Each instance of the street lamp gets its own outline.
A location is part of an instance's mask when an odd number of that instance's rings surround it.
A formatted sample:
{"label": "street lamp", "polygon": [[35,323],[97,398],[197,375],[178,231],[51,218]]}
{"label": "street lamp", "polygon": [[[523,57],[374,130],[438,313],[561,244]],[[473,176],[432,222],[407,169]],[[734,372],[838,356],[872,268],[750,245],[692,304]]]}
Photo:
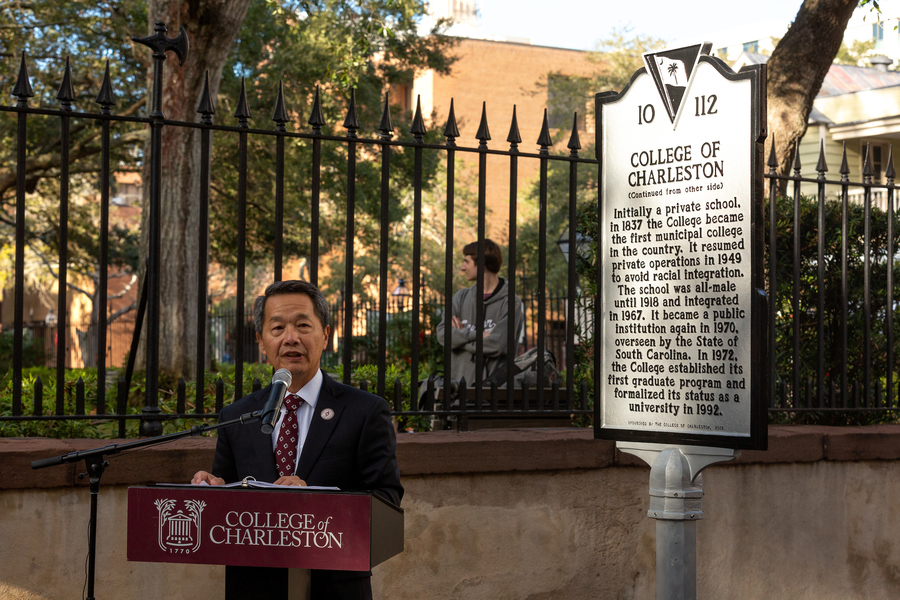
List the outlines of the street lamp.
{"label": "street lamp", "polygon": [[392,291],[391,295],[396,299],[398,310],[402,311],[404,307],[406,298],[412,296],[409,290],[406,286],[403,278],[398,278],[398,286]]}
{"label": "street lamp", "polygon": [[[583,261],[588,262],[590,244],[592,240],[588,237],[577,231],[576,232],[576,255]],[[569,260],[569,229],[568,227],[556,242],[568,265]]]}

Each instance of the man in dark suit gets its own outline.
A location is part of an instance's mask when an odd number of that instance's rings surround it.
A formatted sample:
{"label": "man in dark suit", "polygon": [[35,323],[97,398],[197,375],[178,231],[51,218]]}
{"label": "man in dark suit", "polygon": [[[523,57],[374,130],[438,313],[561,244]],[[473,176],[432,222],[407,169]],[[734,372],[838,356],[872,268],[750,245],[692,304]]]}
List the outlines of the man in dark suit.
{"label": "man in dark suit", "polygon": [[[258,422],[219,430],[212,472],[199,471],[191,482],[219,485],[252,476],[257,480],[297,486],[313,485],[338,487],[342,490],[370,490],[399,506],[403,493],[395,454],[396,440],[388,403],[381,398],[334,381],[319,369],[320,359],[330,334],[327,302],[316,287],[304,281],[284,281],[271,284],[254,305],[254,324],[260,349],[276,369],[287,368],[292,376],[280,417],[272,434],[262,434]],[[371,598],[370,572],[312,571],[312,599]],[[219,420],[228,420],[263,408],[270,391],[269,387],[242,398],[223,410]]]}

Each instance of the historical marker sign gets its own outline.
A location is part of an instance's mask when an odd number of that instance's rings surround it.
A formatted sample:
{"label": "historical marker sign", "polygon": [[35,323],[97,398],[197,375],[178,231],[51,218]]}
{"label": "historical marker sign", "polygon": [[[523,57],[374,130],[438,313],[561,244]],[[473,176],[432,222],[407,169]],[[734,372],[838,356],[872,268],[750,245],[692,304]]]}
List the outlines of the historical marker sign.
{"label": "historical marker sign", "polygon": [[600,386],[601,401],[598,437],[607,439],[705,445],[732,448],[764,448],[766,443],[766,314],[762,266],[763,252],[762,152],[765,135],[765,73],[763,65],[733,73],[725,63],[706,55],[708,48],[700,45],[645,54],[646,68],[637,72],[623,92],[597,94],[597,145],[601,168]]}

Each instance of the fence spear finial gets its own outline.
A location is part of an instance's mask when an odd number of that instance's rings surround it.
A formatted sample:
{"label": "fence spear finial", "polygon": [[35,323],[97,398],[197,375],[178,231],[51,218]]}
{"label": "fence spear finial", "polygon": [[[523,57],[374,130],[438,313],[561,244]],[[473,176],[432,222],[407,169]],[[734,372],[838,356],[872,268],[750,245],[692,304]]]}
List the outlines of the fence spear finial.
{"label": "fence spear finial", "polygon": [[826,160],[824,146],[824,138],[820,142],[820,151],[819,158],[817,163],[816,170],[819,174],[819,179],[825,179],[825,174],[828,170]]}
{"label": "fence spear finial", "polygon": [[351,89],[351,95],[347,115],[342,126],[348,130],[347,137],[353,138],[357,137],[356,132],[360,127],[355,98],[355,89]]}
{"label": "fence spear finial", "polygon": [[452,98],[451,101],[447,122],[444,130],[443,135],[448,138],[448,145],[455,146],[455,138],[458,138],[460,135],[455,114],[454,105],[454,101]]}
{"label": "fence spear finial", "polygon": [[871,144],[867,142],[866,147],[866,151],[863,168],[862,172],[865,183],[871,183],[874,173],[871,161]]}
{"label": "fence spear finial", "polygon": [[570,151],[570,156],[577,158],[578,152],[581,148],[580,140],[578,132],[578,116],[576,111],[574,116],[571,136],[567,146]]}
{"label": "fence spear finial", "polygon": [[70,63],[70,59],[67,55],[66,61],[66,65],[63,78],[60,85],[56,98],[62,103],[62,109],[66,111],[72,111],[72,103],[75,99],[75,93],[72,81]]}
{"label": "fence spear finial", "polygon": [[778,164],[775,148],[775,137],[773,133],[771,144],[771,148],[769,156],[767,161],[767,165],[770,170],[770,174],[775,174],[777,170]]}
{"label": "fence spear finial", "polygon": [[794,177],[800,177],[801,175],[800,147],[799,141],[795,148],[795,155],[793,163]]}
{"label": "fence spear finial", "polygon": [[314,98],[314,102],[309,119],[308,119],[307,123],[313,127],[313,132],[316,133],[321,134],[322,128],[325,124],[325,120],[321,106],[319,87],[317,84]]}
{"label": "fence spear finial", "polygon": [[390,140],[393,134],[394,127],[393,126],[390,112],[389,91],[385,91],[383,110],[379,128],[382,140]]}
{"label": "fence spear finial", "polygon": [[209,87],[209,73],[207,69],[205,74],[204,87],[201,95],[201,99],[198,107],[197,112],[201,114],[201,122],[205,124],[212,124],[212,117],[215,113],[215,110]]}
{"label": "fence spear finial", "polygon": [[238,104],[234,116],[239,119],[239,123],[241,127],[249,127],[247,122],[251,117],[251,113],[249,109],[246,92],[245,79],[242,77],[240,94]]}
{"label": "fence spear finial", "polygon": [[115,101],[111,82],[109,60],[107,60],[103,80],[97,97],[94,103],[101,104],[101,114],[110,114],[112,105],[115,105]]}
{"label": "fence spear finial", "polygon": [[517,121],[517,108],[514,104],[513,109],[512,119],[508,136],[506,141],[511,144],[510,151],[518,151],[517,147],[522,141]]}
{"label": "fence spear finial", "polygon": [[539,151],[540,154],[549,154],[549,147],[553,144],[549,131],[548,111],[545,107],[544,112],[543,121],[541,131],[537,142],[541,147]]}
{"label": "fence spear finial", "polygon": [[842,181],[848,181],[849,179],[850,170],[848,165],[846,149],[846,142],[843,142],[842,159],[841,167],[839,171],[842,177]]}
{"label": "fence spear finial", "polygon": [[283,81],[279,81],[279,86],[272,120],[276,123],[276,130],[280,132],[285,132],[286,130],[285,124],[289,119],[285,106],[283,91]]}
{"label": "fence spear finial", "polygon": [[889,180],[889,184],[893,184],[893,180],[895,177],[895,173],[892,154],[892,149],[893,147],[891,143],[889,146],[889,152],[886,170],[885,171],[885,177]]}
{"label": "fence spear finial", "polygon": [[479,148],[487,148],[487,143],[491,138],[487,121],[486,110],[486,102],[483,102],[483,108],[480,123],[475,137],[480,141]]}
{"label": "fence spear finial", "polygon": [[157,21],[154,28],[154,35],[143,37],[131,37],[132,41],[138,42],[151,48],[154,52],[154,57],[165,61],[165,54],[169,51],[173,51],[179,59],[179,66],[183,66],[189,52],[190,47],[189,40],[185,27],[181,26],[179,30],[179,35],[175,38],[166,38],[166,34],[167,30],[165,22]]}
{"label": "fence spear finial", "polygon": [[417,100],[416,109],[410,131],[416,140],[420,142],[423,141],[424,136],[427,132],[421,110],[421,97],[417,95]]}
{"label": "fence spear finial", "polygon": [[12,95],[19,98],[18,107],[26,107],[28,102],[27,99],[35,96],[29,79],[25,58],[25,51],[22,51],[19,71]]}

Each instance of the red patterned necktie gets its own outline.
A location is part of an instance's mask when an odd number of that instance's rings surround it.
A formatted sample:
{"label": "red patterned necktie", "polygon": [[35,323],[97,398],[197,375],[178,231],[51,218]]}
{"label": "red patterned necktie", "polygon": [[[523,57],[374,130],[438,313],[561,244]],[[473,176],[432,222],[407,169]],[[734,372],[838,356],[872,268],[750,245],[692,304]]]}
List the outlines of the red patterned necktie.
{"label": "red patterned necktie", "polygon": [[282,421],[276,446],[276,463],[280,477],[293,475],[295,467],[299,431],[296,411],[303,402],[302,398],[293,394],[288,394],[283,402],[287,412]]}

